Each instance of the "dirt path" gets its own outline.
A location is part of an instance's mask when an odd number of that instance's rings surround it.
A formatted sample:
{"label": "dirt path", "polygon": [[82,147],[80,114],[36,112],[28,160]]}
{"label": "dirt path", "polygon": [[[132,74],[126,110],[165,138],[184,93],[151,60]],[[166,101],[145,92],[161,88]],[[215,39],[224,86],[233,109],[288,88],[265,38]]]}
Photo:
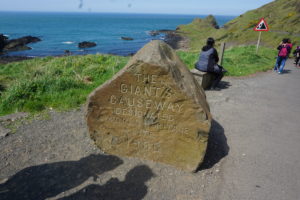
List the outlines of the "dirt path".
{"label": "dirt path", "polygon": [[164,199],[169,200],[178,199],[212,200],[243,199],[273,199],[299,199],[300,177],[299,169],[300,135],[300,89],[299,85],[300,70],[288,63],[287,73],[280,75],[270,72],[260,74],[254,77],[240,79],[226,78],[223,83],[224,88],[220,91],[206,91],[214,119],[207,155],[204,164],[199,172],[193,174],[178,170],[170,166],[132,158],[122,158],[103,154],[95,147],[87,134],[82,110],[59,113],[50,111],[50,119],[36,120],[23,125],[13,134],[0,140],[0,199],[86,199]]}
{"label": "dirt path", "polygon": [[300,199],[300,175],[299,171],[300,167],[300,122],[300,69],[295,67],[290,60],[287,64],[284,74],[280,75],[274,72],[263,73],[251,78],[240,80],[229,80],[231,85],[228,89],[218,93],[218,97],[208,94],[215,118],[224,128],[230,150],[222,165],[221,172],[222,179],[218,193],[218,199],[227,200],[284,200]]}

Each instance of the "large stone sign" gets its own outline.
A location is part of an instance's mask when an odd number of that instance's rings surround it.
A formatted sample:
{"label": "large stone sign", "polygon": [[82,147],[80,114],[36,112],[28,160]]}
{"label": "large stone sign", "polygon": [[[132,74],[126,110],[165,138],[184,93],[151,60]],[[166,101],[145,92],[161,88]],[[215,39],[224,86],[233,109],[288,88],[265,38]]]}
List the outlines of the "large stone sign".
{"label": "large stone sign", "polygon": [[187,68],[180,60],[177,56],[174,50],[162,41],[152,41],[143,47],[129,62],[126,66],[109,81],[98,88],[89,96],[87,106],[87,122],[90,134],[92,138],[100,149],[107,153],[123,156],[137,157],[154,161],[170,164],[182,169],[192,171],[196,169],[203,160],[206,151],[208,136],[211,125],[211,116],[204,91],[195,80]]}

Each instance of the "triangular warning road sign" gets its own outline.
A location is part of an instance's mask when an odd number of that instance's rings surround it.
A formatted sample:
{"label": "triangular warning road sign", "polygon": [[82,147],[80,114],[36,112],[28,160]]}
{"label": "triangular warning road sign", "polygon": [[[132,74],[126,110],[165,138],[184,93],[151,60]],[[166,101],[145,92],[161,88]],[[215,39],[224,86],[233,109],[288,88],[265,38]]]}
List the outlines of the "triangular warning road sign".
{"label": "triangular warning road sign", "polygon": [[263,18],[262,18],[259,23],[255,26],[254,30],[257,31],[269,31],[269,28],[267,23],[265,19]]}

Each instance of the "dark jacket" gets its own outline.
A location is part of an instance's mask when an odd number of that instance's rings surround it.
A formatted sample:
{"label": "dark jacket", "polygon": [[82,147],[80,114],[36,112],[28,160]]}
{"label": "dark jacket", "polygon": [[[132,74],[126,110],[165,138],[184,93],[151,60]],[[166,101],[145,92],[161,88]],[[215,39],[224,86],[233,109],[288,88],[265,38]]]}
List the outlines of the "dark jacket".
{"label": "dark jacket", "polygon": [[202,48],[202,52],[200,54],[198,61],[195,66],[198,70],[206,72],[213,72],[217,71],[215,69],[219,60],[218,54],[215,48],[214,48],[210,46],[205,46]]}
{"label": "dark jacket", "polygon": [[296,57],[300,52],[300,48],[298,48],[294,50],[293,53]]}

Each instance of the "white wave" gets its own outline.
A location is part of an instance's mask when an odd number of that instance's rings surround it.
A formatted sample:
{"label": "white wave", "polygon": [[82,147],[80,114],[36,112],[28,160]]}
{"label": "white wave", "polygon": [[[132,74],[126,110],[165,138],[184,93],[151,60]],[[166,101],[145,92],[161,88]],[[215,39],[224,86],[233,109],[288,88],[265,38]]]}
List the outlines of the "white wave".
{"label": "white wave", "polygon": [[65,44],[74,44],[76,42],[70,41],[66,41],[61,43]]}
{"label": "white wave", "polygon": [[9,37],[10,35],[3,34],[5,35],[3,36]]}

